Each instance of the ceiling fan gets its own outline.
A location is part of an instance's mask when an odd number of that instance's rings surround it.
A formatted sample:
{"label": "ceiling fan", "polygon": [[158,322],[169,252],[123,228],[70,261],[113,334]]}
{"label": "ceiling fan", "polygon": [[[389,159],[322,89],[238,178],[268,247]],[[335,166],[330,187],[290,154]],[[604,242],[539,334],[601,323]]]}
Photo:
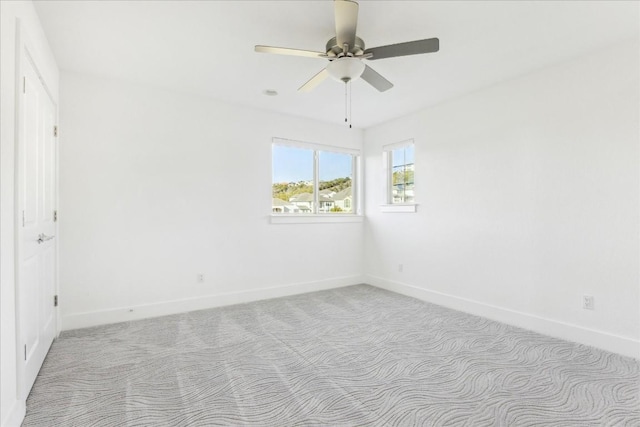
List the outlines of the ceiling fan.
{"label": "ceiling fan", "polygon": [[360,77],[379,91],[383,92],[393,87],[392,83],[364,63],[363,59],[372,60],[436,52],[439,50],[439,38],[433,38],[413,41],[371,48],[365,49],[364,41],[356,35],[358,12],[359,6],[357,2],[349,0],[334,0],[336,36],[330,39],[326,44],[326,51],[322,52],[260,45],[255,45],[255,51],[258,52],[329,59],[330,63],[327,66],[299,88],[298,91],[309,92],[330,76],[339,81],[346,83],[353,81]]}

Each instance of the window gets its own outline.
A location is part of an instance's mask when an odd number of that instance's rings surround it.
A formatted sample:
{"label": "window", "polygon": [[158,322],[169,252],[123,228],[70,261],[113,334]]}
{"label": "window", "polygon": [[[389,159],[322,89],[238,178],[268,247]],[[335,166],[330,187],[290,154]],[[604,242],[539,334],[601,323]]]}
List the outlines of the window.
{"label": "window", "polygon": [[415,164],[414,145],[413,140],[409,140],[383,147],[384,152],[383,156],[384,166],[386,173],[387,192],[385,201],[387,205],[411,205],[415,204],[414,191],[414,178]]}
{"label": "window", "polygon": [[275,138],[272,147],[272,214],[356,214],[355,192],[356,174],[359,159],[359,152],[354,150]]}
{"label": "window", "polygon": [[391,171],[391,204],[402,203],[414,203],[414,145],[409,145],[404,147],[394,149],[390,151]]}

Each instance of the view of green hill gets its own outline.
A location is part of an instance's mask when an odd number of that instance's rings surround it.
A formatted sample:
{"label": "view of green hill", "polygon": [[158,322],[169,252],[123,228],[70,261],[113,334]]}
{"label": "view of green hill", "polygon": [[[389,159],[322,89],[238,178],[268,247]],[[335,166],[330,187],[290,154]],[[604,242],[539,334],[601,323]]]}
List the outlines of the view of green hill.
{"label": "view of green hill", "polygon": [[[303,182],[295,183],[291,182],[289,183],[274,183],[272,186],[272,193],[274,198],[278,198],[288,202],[295,194],[309,193],[313,193],[313,186]],[[351,177],[345,177],[343,178],[339,178],[329,181],[320,181],[319,185],[320,191],[325,190],[330,190],[336,192],[343,190],[351,186]]]}

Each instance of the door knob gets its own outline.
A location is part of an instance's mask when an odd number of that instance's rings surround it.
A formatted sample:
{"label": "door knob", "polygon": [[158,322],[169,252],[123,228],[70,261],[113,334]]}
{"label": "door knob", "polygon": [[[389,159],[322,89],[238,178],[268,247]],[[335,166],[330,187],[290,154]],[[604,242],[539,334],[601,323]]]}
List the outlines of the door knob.
{"label": "door knob", "polygon": [[45,241],[47,241],[52,239],[56,236],[48,236],[43,233],[39,234],[37,241],[39,245]]}

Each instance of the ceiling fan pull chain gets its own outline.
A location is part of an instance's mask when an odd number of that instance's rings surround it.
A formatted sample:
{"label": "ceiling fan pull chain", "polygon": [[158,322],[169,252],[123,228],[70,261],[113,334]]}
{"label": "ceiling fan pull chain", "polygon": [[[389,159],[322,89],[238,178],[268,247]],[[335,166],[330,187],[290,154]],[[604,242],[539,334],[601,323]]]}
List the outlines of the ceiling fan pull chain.
{"label": "ceiling fan pull chain", "polygon": [[345,99],[344,97],[345,103],[345,123],[349,122],[348,121],[348,117],[347,98],[347,82],[345,82]]}
{"label": "ceiling fan pull chain", "polygon": [[349,82],[349,127],[351,130],[352,126],[352,88],[351,79]]}

